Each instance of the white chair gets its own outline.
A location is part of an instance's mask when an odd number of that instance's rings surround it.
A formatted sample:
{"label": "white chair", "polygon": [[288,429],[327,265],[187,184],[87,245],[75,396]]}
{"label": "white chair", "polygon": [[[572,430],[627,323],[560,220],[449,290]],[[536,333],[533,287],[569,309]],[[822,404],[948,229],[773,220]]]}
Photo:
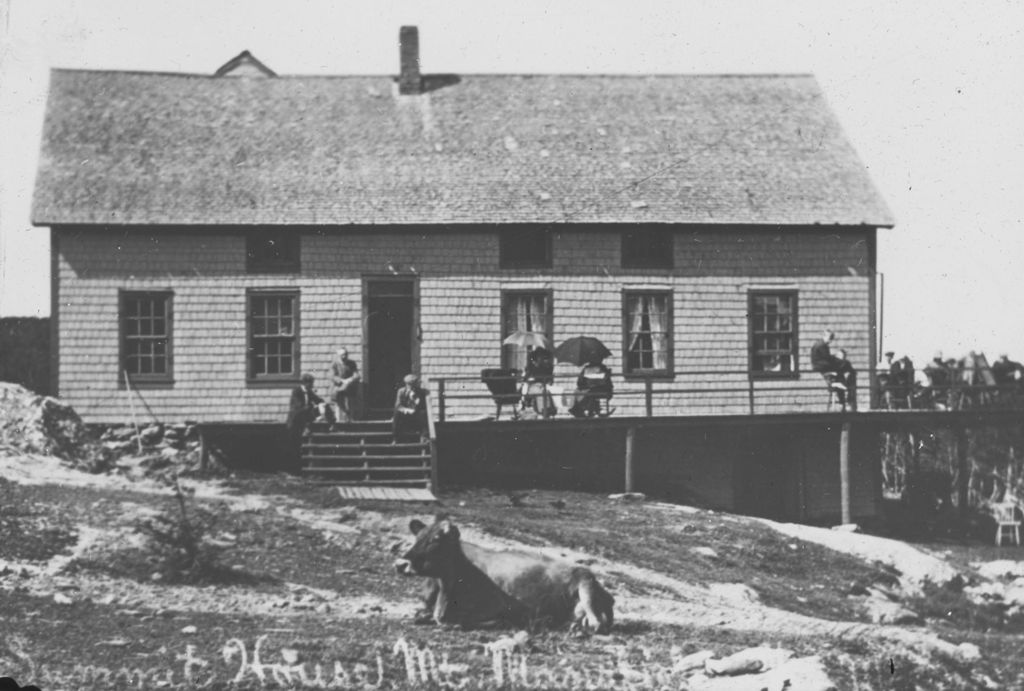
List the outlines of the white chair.
{"label": "white chair", "polygon": [[997,525],[995,540],[996,546],[1001,546],[1004,534],[1011,536],[1015,545],[1020,545],[1020,529],[1021,521],[1017,520],[1016,514],[1017,506],[1015,503],[1005,503],[991,504],[991,511]]}

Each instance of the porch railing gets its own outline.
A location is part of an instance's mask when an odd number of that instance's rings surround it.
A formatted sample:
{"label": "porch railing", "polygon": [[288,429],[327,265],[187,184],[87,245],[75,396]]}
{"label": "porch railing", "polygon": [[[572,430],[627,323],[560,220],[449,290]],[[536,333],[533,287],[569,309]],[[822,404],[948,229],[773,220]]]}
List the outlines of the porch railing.
{"label": "porch railing", "polygon": [[[693,408],[700,409],[700,414],[760,414],[780,412],[817,412],[840,409],[819,372],[801,372],[799,378],[775,378],[754,376],[747,370],[714,369],[677,371],[672,380],[619,375],[613,375],[614,393],[610,404],[613,409],[628,409],[631,415],[658,416],[689,414]],[[977,385],[955,382],[944,386],[928,387],[916,386],[901,395],[889,395],[883,387],[872,389],[869,383],[874,376],[874,372],[861,372],[858,377],[858,398],[862,406],[870,408],[948,410],[980,407],[1024,409],[1024,383],[1003,386]],[[474,416],[496,413],[494,398],[480,376],[458,376],[431,377],[430,382],[436,404],[436,420],[445,422],[455,408],[464,416],[469,408]],[[570,398],[576,395],[577,373],[556,373],[548,389],[561,398],[558,415],[565,418]]]}

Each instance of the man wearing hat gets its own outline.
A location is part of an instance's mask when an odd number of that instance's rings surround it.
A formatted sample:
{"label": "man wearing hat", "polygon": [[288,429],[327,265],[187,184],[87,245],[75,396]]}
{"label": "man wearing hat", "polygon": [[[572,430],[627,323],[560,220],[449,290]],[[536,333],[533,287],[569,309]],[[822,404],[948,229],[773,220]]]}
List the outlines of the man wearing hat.
{"label": "man wearing hat", "polygon": [[315,379],[312,374],[306,373],[301,376],[301,385],[292,390],[286,424],[293,466],[297,468],[300,462],[303,435],[308,425],[314,421],[319,415],[318,406],[324,403],[323,399],[317,395],[313,389]]}
{"label": "man wearing hat", "polygon": [[427,391],[421,388],[419,377],[414,374],[408,374],[403,378],[404,385],[397,391],[392,424],[393,438],[397,441],[401,438],[405,438],[414,436],[421,437],[426,424],[426,401]]}

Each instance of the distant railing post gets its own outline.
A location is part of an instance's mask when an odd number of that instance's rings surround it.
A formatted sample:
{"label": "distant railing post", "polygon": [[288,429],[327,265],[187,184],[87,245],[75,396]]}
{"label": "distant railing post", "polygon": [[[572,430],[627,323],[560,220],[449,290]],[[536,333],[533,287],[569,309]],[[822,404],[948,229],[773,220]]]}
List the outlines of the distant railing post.
{"label": "distant railing post", "polygon": [[748,390],[749,412],[750,415],[753,415],[755,411],[755,406],[754,399],[755,395],[754,388],[754,379],[750,376],[750,372],[748,372]]}
{"label": "distant railing post", "polygon": [[653,417],[653,381],[648,377],[645,381],[645,397],[646,417]]}
{"label": "distant railing post", "polygon": [[445,380],[442,378],[437,381],[438,403],[438,422],[445,422],[446,407],[445,394]]}

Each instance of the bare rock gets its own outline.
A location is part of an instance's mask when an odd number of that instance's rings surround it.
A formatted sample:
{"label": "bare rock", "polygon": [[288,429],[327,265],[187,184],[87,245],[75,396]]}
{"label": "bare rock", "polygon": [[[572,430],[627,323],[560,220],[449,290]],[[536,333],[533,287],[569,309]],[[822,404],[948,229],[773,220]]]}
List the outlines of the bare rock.
{"label": "bare rock", "polygon": [[859,525],[854,523],[847,523],[834,526],[831,529],[838,532],[856,533],[860,533],[861,529]]}
{"label": "bare rock", "polygon": [[705,546],[699,546],[691,548],[691,550],[693,553],[712,558],[717,558],[718,556],[717,552],[713,548]]}
{"label": "bare rock", "polygon": [[[84,462],[94,454],[96,443],[90,436],[81,419],[72,407],[56,398],[38,395],[16,384],[0,382],[0,444],[9,446],[23,452],[57,457],[71,461]],[[87,470],[100,470],[88,466]]]}
{"label": "bare rock", "polygon": [[957,661],[964,664],[973,664],[981,659],[981,652],[977,645],[970,643],[962,643],[957,646],[954,654]]}
{"label": "bare rock", "polygon": [[163,433],[163,425],[155,424],[142,429],[139,435],[143,444],[149,446],[155,445],[162,439]]}
{"label": "bare rock", "polygon": [[870,597],[865,602],[865,607],[868,617],[873,623],[880,624],[903,625],[919,625],[924,623],[920,615],[905,607],[899,603],[877,597]]}
{"label": "bare rock", "polygon": [[625,493],[610,494],[608,498],[613,501],[632,502],[641,502],[646,500],[646,494],[635,492],[629,492]]}
{"label": "bare rock", "polygon": [[672,669],[674,673],[683,674],[697,670],[703,670],[706,662],[714,657],[714,652],[706,650],[680,657],[678,651],[673,651],[673,662]]}

